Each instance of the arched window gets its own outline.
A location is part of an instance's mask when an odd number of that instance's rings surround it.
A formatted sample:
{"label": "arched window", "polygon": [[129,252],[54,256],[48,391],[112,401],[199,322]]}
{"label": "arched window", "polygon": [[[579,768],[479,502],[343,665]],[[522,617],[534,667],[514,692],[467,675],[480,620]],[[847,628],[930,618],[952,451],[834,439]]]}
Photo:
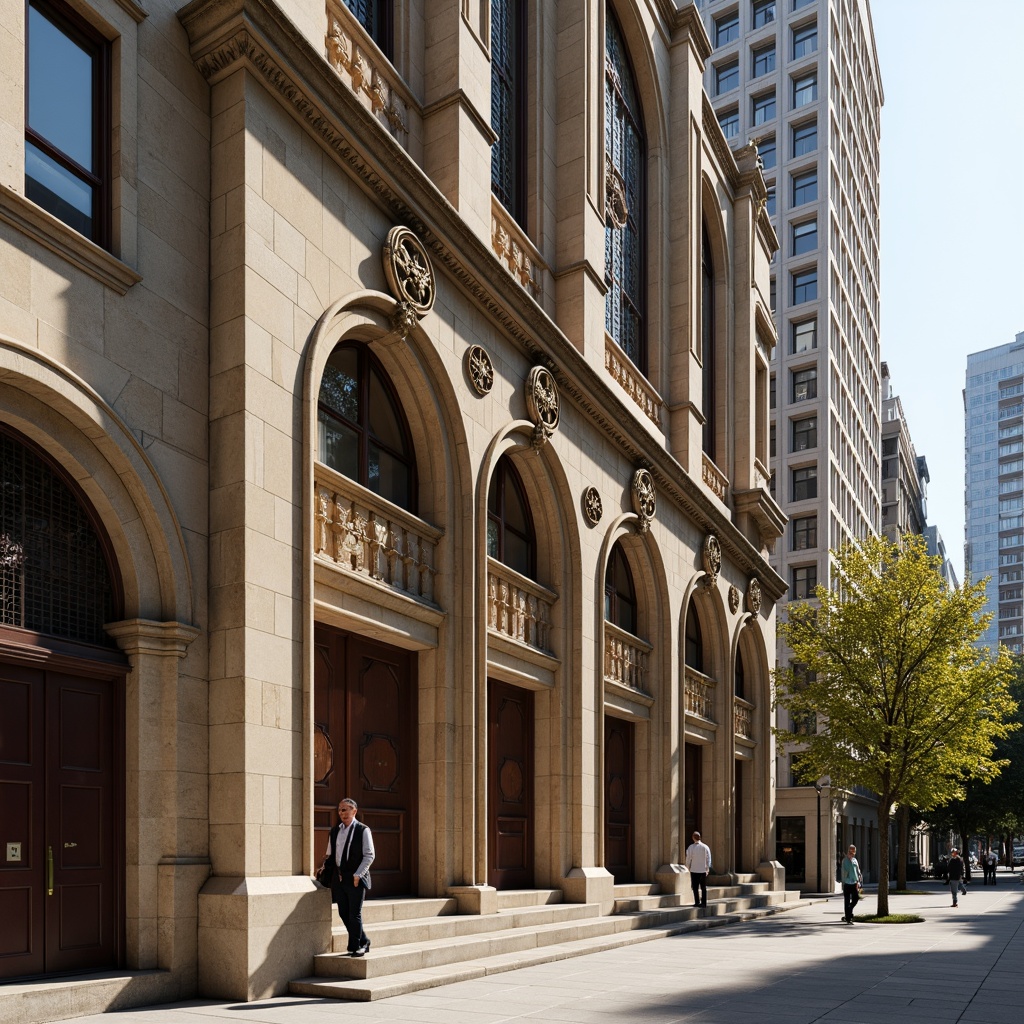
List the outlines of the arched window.
{"label": "arched window", "polygon": [[492,148],[492,191],[520,225],[525,227],[526,207],[525,169],[526,163],[525,125],[526,115],[526,75],[525,70],[526,0],[491,0],[491,126],[498,138]]}
{"label": "arched window", "polygon": [[647,352],[644,318],[645,261],[644,257],[645,227],[646,143],[635,80],[618,23],[609,8],[606,19],[605,141],[606,151],[606,239],[605,252],[606,306],[606,330],[641,372],[647,373]]}
{"label": "arched window", "polygon": [[637,599],[631,571],[627,560],[620,544],[615,544],[606,570],[605,589],[605,619],[631,634],[637,635]]}
{"label": "arched window", "polygon": [[497,463],[488,494],[488,519],[487,530],[488,554],[525,577],[533,579],[536,575],[536,543],[531,514],[519,475],[509,459],[504,456]]}
{"label": "arched window", "polygon": [[685,629],[684,659],[685,665],[702,673],[705,673],[704,662],[703,640],[701,628],[696,607],[692,599],[687,610]]}
{"label": "arched window", "polygon": [[701,268],[702,272],[700,357],[702,362],[702,411],[704,418],[702,441],[703,451],[715,462],[716,434],[715,411],[716,375],[715,362],[715,295],[713,259],[707,225],[702,223]]}
{"label": "arched window", "polygon": [[102,536],[73,485],[29,441],[0,428],[0,624],[93,645],[113,645],[102,625],[123,618],[120,586]]}
{"label": "arched window", "polygon": [[744,661],[742,651],[738,649],[736,660],[734,682],[734,692],[735,696],[745,700],[746,694]]}
{"label": "arched window", "polygon": [[320,388],[318,411],[319,434],[318,450],[321,461],[402,508],[415,512],[416,497],[414,456],[407,425],[385,372],[365,344],[345,343],[336,347],[327,361]]}
{"label": "arched window", "polygon": [[390,59],[392,58],[392,0],[344,0],[346,5],[384,54]]}

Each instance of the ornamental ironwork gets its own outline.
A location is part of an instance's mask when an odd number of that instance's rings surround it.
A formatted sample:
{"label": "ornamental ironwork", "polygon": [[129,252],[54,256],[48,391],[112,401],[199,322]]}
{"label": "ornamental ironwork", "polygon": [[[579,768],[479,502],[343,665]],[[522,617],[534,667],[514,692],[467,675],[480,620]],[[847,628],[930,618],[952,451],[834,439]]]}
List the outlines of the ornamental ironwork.
{"label": "ornamental ironwork", "polygon": [[435,278],[430,260],[424,247],[416,235],[407,227],[395,226],[389,233],[383,249],[383,264],[385,276],[392,293],[399,302],[407,302],[416,315],[421,318],[432,308],[435,296]]}

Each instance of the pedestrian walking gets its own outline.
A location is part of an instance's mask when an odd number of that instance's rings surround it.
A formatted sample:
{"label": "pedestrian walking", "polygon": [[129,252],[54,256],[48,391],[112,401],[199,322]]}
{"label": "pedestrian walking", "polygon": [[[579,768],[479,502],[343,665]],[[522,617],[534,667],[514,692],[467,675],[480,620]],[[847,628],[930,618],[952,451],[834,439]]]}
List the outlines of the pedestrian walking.
{"label": "pedestrian walking", "polygon": [[856,857],[856,846],[851,844],[848,848],[847,855],[840,864],[840,878],[842,885],[844,900],[844,922],[850,925],[854,924],[854,909],[860,898],[860,892],[862,885],[862,872]]}
{"label": "pedestrian walking", "polygon": [[959,854],[958,850],[952,848],[948,864],[948,870],[949,886],[952,898],[952,907],[958,907],[958,893],[966,894],[966,886],[963,881],[965,865]]}
{"label": "pedestrian walking", "polygon": [[348,952],[351,957],[362,957],[369,951],[371,943],[363,930],[362,919],[362,908],[366,892],[371,888],[369,868],[375,855],[371,831],[365,824],[356,820],[357,804],[352,798],[346,797],[339,802],[338,809],[339,822],[332,829],[329,835],[327,851],[323,865],[316,875],[319,882],[332,890],[332,901],[337,903],[339,915],[348,933]]}
{"label": "pedestrian walking", "polygon": [[694,897],[694,905],[703,908],[707,908],[707,877],[711,869],[712,857],[710,849],[706,844],[702,842],[700,833],[696,831],[692,834],[692,842],[686,851],[685,859],[687,868],[691,876],[691,885]]}

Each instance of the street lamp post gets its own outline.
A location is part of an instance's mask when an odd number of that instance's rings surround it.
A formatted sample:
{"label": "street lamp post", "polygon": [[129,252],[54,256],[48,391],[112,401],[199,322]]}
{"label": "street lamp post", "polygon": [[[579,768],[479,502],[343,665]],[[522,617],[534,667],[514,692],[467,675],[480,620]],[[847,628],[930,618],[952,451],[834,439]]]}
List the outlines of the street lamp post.
{"label": "street lamp post", "polygon": [[817,812],[816,823],[817,870],[817,892],[821,893],[823,890],[821,886],[822,873],[821,864],[821,823],[820,802],[821,792],[825,785],[830,785],[830,776],[823,776],[814,783],[814,787],[816,792],[816,808]]}

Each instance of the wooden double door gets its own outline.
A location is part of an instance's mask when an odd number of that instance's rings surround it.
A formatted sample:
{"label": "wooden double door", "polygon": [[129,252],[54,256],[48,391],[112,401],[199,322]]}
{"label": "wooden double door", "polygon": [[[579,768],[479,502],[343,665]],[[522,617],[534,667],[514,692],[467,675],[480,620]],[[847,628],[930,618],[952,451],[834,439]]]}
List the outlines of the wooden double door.
{"label": "wooden double door", "polygon": [[621,884],[635,881],[634,852],[635,843],[634,798],[634,726],[632,722],[605,714],[604,743],[605,783],[604,787],[605,829],[605,867],[613,876],[616,883]]}
{"label": "wooden double door", "polygon": [[123,717],[120,678],[99,679],[0,663],[0,974],[0,978],[116,968],[122,945],[123,891]]}
{"label": "wooden double door", "polygon": [[412,653],[319,624],[315,627],[314,716],[314,819],[316,864],[324,857],[330,829],[337,821],[336,808],[341,798],[352,797],[358,804],[358,818],[371,828],[376,855],[371,871],[373,896],[390,897],[416,894],[416,808],[417,776],[415,659]]}

